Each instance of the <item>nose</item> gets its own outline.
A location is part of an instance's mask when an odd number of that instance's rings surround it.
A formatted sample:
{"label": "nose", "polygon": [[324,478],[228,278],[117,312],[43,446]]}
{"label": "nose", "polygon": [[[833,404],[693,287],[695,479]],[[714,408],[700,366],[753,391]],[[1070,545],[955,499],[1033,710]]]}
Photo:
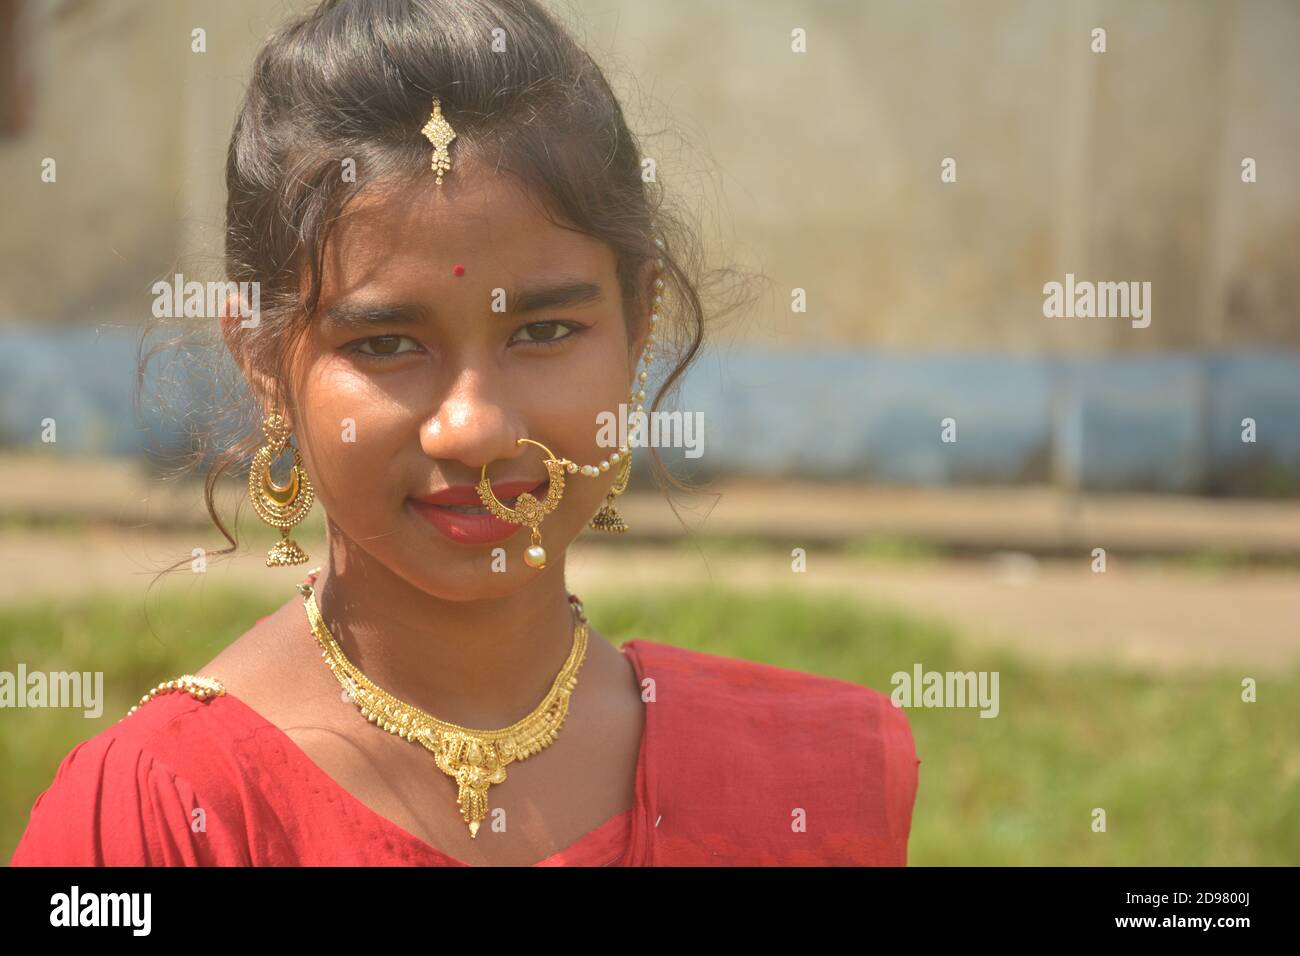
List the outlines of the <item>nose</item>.
{"label": "nose", "polygon": [[[483,466],[502,459],[517,458],[532,446],[516,444],[516,439],[528,436],[524,424],[516,412],[510,390],[505,383],[472,368],[464,368],[441,403],[421,427],[420,441],[425,454],[434,459],[459,462],[472,472],[475,483]],[[529,477],[522,474],[512,474],[513,478]],[[459,479],[447,475],[449,480],[458,483]]]}

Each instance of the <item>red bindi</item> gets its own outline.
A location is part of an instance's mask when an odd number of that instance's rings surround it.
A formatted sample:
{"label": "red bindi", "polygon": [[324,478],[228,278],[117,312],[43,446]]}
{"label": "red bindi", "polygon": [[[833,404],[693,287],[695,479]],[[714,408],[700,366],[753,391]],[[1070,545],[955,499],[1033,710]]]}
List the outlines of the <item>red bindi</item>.
{"label": "red bindi", "polygon": [[453,268],[453,272],[455,276],[459,277],[464,275],[465,271],[465,267],[460,264],[456,264]]}

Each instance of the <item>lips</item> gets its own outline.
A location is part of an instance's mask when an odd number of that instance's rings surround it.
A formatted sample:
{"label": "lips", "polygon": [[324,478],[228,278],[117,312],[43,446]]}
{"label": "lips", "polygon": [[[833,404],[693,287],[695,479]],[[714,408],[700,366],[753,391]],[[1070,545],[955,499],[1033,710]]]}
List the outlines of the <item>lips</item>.
{"label": "lips", "polygon": [[[450,487],[436,494],[409,499],[409,506],[421,518],[451,540],[466,544],[479,544],[505,541],[524,527],[498,518],[484,508],[474,486],[461,485]],[[508,506],[512,506],[522,492],[542,493],[549,479],[539,481],[520,481],[493,483],[493,491],[499,501]]]}
{"label": "lips", "polygon": [[[426,504],[442,506],[483,506],[475,485],[454,485],[433,494],[416,497],[412,499]],[[535,493],[548,483],[549,478],[538,480],[525,480],[498,482],[493,482],[492,486],[493,492],[502,503],[512,502],[523,492]]]}
{"label": "lips", "polygon": [[[437,506],[456,513],[463,514],[480,514],[487,513],[486,507],[481,504],[473,506],[469,505],[441,505]],[[512,507],[517,499],[515,498],[501,502],[507,506]]]}

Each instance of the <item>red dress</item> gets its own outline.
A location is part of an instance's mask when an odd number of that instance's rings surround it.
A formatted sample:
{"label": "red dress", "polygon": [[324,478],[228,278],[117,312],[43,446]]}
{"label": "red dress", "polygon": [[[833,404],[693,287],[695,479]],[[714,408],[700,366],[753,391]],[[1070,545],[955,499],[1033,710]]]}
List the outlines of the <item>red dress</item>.
{"label": "red dress", "polygon": [[[536,866],[809,865],[905,865],[919,767],[907,718],[884,694],[843,681],[638,639],[621,645],[642,681],[654,679],[636,771],[636,803]],[[10,865],[144,865],[465,865],[378,814],[329,777],[282,731],[229,693],[202,702],[181,691],[158,695],[132,714],[69,752],[49,788],[38,797]]]}

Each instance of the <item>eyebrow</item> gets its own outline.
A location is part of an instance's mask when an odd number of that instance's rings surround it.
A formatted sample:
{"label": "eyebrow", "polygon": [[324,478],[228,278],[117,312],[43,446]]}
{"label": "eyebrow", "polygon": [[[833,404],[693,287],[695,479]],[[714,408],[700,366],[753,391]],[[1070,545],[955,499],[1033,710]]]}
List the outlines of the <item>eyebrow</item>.
{"label": "eyebrow", "polygon": [[570,306],[594,303],[602,300],[602,290],[597,284],[579,280],[569,280],[546,286],[540,286],[512,293],[508,291],[506,297],[507,313],[525,313],[558,306]]}
{"label": "eyebrow", "polygon": [[358,328],[374,325],[414,325],[425,321],[429,316],[426,308],[418,304],[368,305],[361,303],[342,302],[330,306],[323,315],[323,321],[339,327]]}
{"label": "eyebrow", "polygon": [[[600,285],[580,280],[568,280],[552,284],[527,288],[513,293],[507,290],[505,315],[515,315],[557,307],[591,304],[602,300],[603,294]],[[421,303],[403,303],[388,305],[368,305],[361,303],[341,302],[330,306],[324,313],[324,320],[334,325],[346,327],[364,327],[378,324],[393,325],[412,325],[427,321],[431,317],[430,310]]]}

